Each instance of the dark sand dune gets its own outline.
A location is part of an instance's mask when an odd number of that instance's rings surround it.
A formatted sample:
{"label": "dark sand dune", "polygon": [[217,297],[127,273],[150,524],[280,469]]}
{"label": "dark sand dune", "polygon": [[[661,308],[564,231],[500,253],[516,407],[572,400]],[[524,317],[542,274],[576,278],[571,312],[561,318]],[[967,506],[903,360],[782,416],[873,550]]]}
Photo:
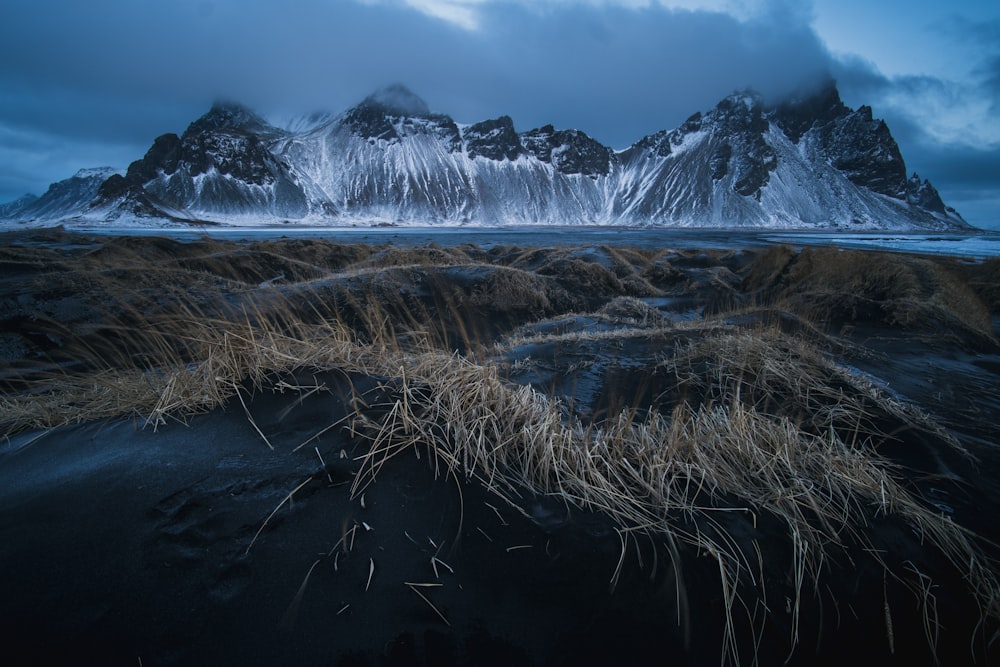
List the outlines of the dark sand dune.
{"label": "dark sand dune", "polygon": [[[0,255],[0,349],[4,356],[0,457],[0,663],[15,665],[367,665],[846,664],[992,664],[997,661],[1000,462],[993,426],[1000,421],[1000,353],[992,323],[998,311],[994,263],[781,248],[740,252],[575,248],[393,248],[292,241],[249,244],[56,236],[11,237]],[[658,458],[631,439],[644,430],[658,434],[671,456]],[[788,450],[757,456],[758,439],[780,430]],[[591,457],[544,454],[561,436]],[[650,480],[678,480],[658,506]],[[857,480],[826,474],[842,464]],[[716,442],[747,451],[737,457]],[[599,475],[620,476],[605,488]]]}
{"label": "dark sand dune", "polygon": [[[527,517],[479,485],[435,474],[429,457],[405,456],[389,463],[361,495],[351,499],[350,487],[357,449],[343,435],[325,436],[296,453],[290,449],[327,426],[349,398],[332,388],[300,403],[296,393],[258,395],[249,407],[276,450],[269,450],[241,412],[221,410],[151,432],[128,420],[63,428],[37,439],[34,433],[15,437],[4,453],[0,499],[5,566],[10,573],[3,601],[5,664],[243,664],[575,664],[597,660],[640,660],[658,649],[677,649],[682,641],[664,562],[659,574],[641,570],[631,553],[613,594],[609,583],[621,553],[619,539],[606,517],[571,510],[553,498],[523,498]],[[267,419],[292,407],[283,423]],[[715,660],[710,642],[698,652]]]}

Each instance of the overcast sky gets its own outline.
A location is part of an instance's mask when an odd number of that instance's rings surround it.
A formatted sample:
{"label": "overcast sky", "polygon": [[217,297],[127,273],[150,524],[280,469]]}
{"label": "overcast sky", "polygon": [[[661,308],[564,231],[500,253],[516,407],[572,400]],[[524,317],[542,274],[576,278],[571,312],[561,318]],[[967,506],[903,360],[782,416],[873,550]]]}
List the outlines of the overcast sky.
{"label": "overcast sky", "polygon": [[508,113],[520,132],[549,122],[560,128],[577,128],[620,150],[648,133],[675,127],[693,112],[708,110],[730,92],[750,86],[772,100],[833,74],[848,106],[869,105],[888,122],[910,170],[932,179],[946,201],[977,226],[1000,228],[1000,3],[996,0],[905,1],[897,0],[488,0],[4,0],[0,7],[0,202],[35,193],[87,166],[124,167],[141,156],[159,133],[180,132],[219,98],[239,101],[274,119],[317,110],[343,111],[380,86],[400,81],[424,98],[431,108],[466,124]]}

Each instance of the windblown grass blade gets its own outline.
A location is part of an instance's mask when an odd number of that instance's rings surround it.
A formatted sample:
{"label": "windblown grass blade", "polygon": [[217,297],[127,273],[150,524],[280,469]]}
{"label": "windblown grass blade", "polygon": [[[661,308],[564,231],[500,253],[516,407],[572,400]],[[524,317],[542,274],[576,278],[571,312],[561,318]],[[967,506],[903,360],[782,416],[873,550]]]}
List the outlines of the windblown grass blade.
{"label": "windblown grass blade", "polygon": [[[987,289],[976,268],[895,255],[876,265],[856,253],[775,248],[751,257],[743,268],[721,264],[684,271],[670,264],[703,259],[692,254],[602,248],[603,264],[564,250],[508,250],[495,256],[458,249],[342,248],[343,260],[323,267],[285,261],[302,281],[257,287],[274,276],[273,266],[253,266],[256,284],[206,253],[198,277],[179,272],[177,288],[160,293],[128,286],[145,264],[140,256],[115,255],[126,280],[97,263],[110,295],[103,323],[62,352],[80,366],[9,380],[20,388],[0,394],[0,422],[7,433],[122,415],[141,415],[153,428],[225,405],[235,396],[256,433],[273,449],[242,394],[268,387],[300,395],[275,417],[280,421],[327,385],[292,385],[292,374],[334,372],[350,389],[344,415],[295,446],[296,452],[339,427],[352,444],[340,450],[341,464],[358,467],[349,492],[366,510],[365,492],[407,452],[439,477],[452,477],[459,494],[459,542],[466,517],[462,484],[479,483],[523,517],[533,495],[559,500],[569,513],[592,510],[609,518],[620,540],[620,556],[608,582],[613,590],[621,581],[631,537],[641,569],[648,566],[638,538],[643,535],[669,552],[680,624],[691,615],[683,568],[694,553],[709,556],[725,607],[722,658],[733,664],[748,662],[737,636],[737,615],[745,613],[752,628],[764,628],[760,610],[779,603],[767,597],[768,546],[755,538],[761,525],[779,526],[789,552],[789,658],[800,648],[805,601],[827,581],[832,561],[865,558],[888,571],[889,564],[872,542],[870,523],[891,520],[910,527],[946,566],[959,572],[993,628],[1000,617],[998,570],[975,536],[921,499],[903,470],[883,455],[884,446],[914,434],[961,456],[969,454],[940,420],[842,360],[859,346],[827,332],[831,317],[848,326],[865,316],[918,333],[942,328],[963,346],[995,345]],[[636,387],[599,416],[587,415],[568,397],[509,379],[550,362],[536,351],[624,349],[638,341],[657,346],[656,360],[633,370],[651,383],[646,401]],[[932,649],[949,621],[939,615],[931,574],[909,566],[886,574],[884,620],[891,650],[900,649],[902,613],[890,614],[888,586],[898,580],[909,586],[925,614],[924,633]],[[695,279],[714,298],[695,317],[672,321],[639,297],[658,298]],[[345,524],[331,555],[352,552],[360,523]],[[272,518],[312,477],[295,487],[263,521],[244,553],[248,554]],[[406,583],[448,625],[448,620],[413,583]],[[356,379],[366,377],[377,390],[355,392]],[[297,611],[314,562],[288,612]],[[595,372],[585,359],[571,367],[574,373]],[[435,555],[430,562],[436,578],[447,565]],[[503,529],[510,526],[496,506],[489,505]],[[371,558],[365,590],[373,583],[375,560]],[[502,539],[490,515],[488,530]]]}
{"label": "windblown grass blade", "polygon": [[426,603],[445,624],[450,627],[451,625],[446,617],[419,589],[422,587],[434,587],[442,585],[440,584],[425,584],[404,582],[406,586],[407,586]]}

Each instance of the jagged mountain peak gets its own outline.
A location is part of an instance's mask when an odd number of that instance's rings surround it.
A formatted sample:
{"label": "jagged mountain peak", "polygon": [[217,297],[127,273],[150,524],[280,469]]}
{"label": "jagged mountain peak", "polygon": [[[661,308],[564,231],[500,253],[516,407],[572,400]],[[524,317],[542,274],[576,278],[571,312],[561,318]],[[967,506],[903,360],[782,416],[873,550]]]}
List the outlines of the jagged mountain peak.
{"label": "jagged mountain peak", "polygon": [[673,130],[662,130],[646,136],[637,141],[633,145],[621,152],[622,157],[626,159],[633,154],[641,154],[645,151],[650,151],[649,156],[665,157],[671,154],[674,147],[682,144],[686,135],[700,131],[704,120],[704,115],[699,111],[691,115],[678,127]]}
{"label": "jagged mountain peak", "polygon": [[471,158],[481,156],[494,160],[514,160],[525,151],[514,128],[512,119],[505,115],[497,118],[479,122],[467,127],[462,133],[465,142],[467,154]]}
{"label": "jagged mountain peak", "polygon": [[607,175],[610,171],[612,164],[617,161],[617,157],[611,150],[580,130],[557,130],[550,124],[526,132],[521,135],[521,141],[527,151],[543,162],[550,163],[561,173],[570,175],[579,174],[594,178]]}
{"label": "jagged mountain peak", "polygon": [[757,92],[751,89],[744,89],[728,96],[722,100],[703,117],[705,121],[717,125],[719,130],[730,133],[742,133],[746,132],[759,133],[766,131],[769,122],[765,119],[765,108],[762,96]]}
{"label": "jagged mountain peak", "polygon": [[265,132],[273,129],[269,123],[250,109],[238,103],[222,100],[216,100],[208,112],[189,125],[186,133],[191,133],[219,131],[239,131],[253,133]]}
{"label": "jagged mountain peak", "polygon": [[724,98],[716,105],[716,109],[726,110],[739,108],[741,107],[748,111],[752,111],[763,107],[763,96],[759,92],[752,88],[747,87],[743,89],[735,91]]}
{"label": "jagged mountain peak", "polygon": [[921,179],[918,173],[914,172],[907,183],[907,198],[910,203],[930,211],[941,214],[945,214],[950,213],[957,216],[957,212],[945,206],[936,188],[931,184],[929,180]]}
{"label": "jagged mountain peak", "polygon": [[[292,221],[370,224],[374,221],[432,224],[610,224],[684,226],[760,226],[867,229],[951,228],[968,226],[924,179],[908,176],[898,148],[884,122],[874,118],[870,107],[847,108],[834,82],[822,82],[775,105],[751,88],[737,91],[673,129],[657,132],[616,153],[579,130],[559,130],[549,124],[519,133],[509,115],[460,126],[446,114],[432,113],[425,102],[400,83],[382,88],[341,114],[315,114],[281,130],[241,105],[221,102],[192,124],[182,136],[167,134],[158,137],[144,157],[131,164],[126,174],[108,177],[85,212],[109,220],[118,210],[130,215],[233,222]],[[83,178],[23,208],[16,215],[68,210],[86,195]]]}
{"label": "jagged mountain peak", "polygon": [[[711,109],[703,113],[699,111],[691,115],[679,126],[671,130],[662,130],[641,138],[621,153],[623,158],[648,151],[651,156],[666,157],[684,142],[686,136],[706,129],[721,135],[743,135],[747,137],[754,135],[762,135],[768,128],[768,110],[760,93],[750,87],[734,92],[722,99]],[[722,148],[731,154],[732,146]],[[725,160],[729,159],[728,153]]]}
{"label": "jagged mountain peak", "polygon": [[430,109],[424,100],[415,94],[405,86],[399,83],[395,83],[379,89],[364,99],[359,106],[374,107],[391,114],[401,116],[425,117],[431,114]]}
{"label": "jagged mountain peak", "polygon": [[90,204],[97,197],[99,188],[109,178],[121,178],[121,172],[110,167],[82,168],[71,177],[52,183],[41,196],[27,195],[10,204],[0,206],[0,217],[15,217],[26,220],[57,220],[78,214]]}
{"label": "jagged mountain peak", "polygon": [[459,150],[461,142],[459,129],[453,119],[446,115],[432,113],[426,103],[402,84],[394,84],[376,91],[343,115],[343,121],[356,135],[371,141],[381,141],[395,143],[407,135],[428,133],[445,137],[451,151]]}
{"label": "jagged mountain peak", "polygon": [[798,92],[776,105],[774,115],[776,123],[794,143],[798,142],[802,135],[815,125],[823,125],[850,114],[851,110],[841,99],[835,80],[828,79],[815,88]]}
{"label": "jagged mountain peak", "polygon": [[88,178],[99,178],[106,179],[112,175],[120,172],[120,170],[107,166],[102,167],[86,168],[79,169],[74,175],[73,178],[85,179]]}

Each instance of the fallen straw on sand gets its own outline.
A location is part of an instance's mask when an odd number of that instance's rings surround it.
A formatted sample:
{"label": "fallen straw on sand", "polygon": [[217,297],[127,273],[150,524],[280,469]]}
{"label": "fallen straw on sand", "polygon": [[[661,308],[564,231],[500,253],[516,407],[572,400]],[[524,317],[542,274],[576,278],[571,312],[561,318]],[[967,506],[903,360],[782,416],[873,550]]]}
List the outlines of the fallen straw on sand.
{"label": "fallen straw on sand", "polygon": [[[255,432],[273,449],[244,397],[269,390],[301,392],[299,404],[323,386],[292,386],[284,377],[300,370],[374,379],[378,398],[354,394],[346,415],[301,442],[296,450],[339,428],[363,445],[349,493],[366,509],[365,493],[389,463],[407,451],[426,458],[437,476],[480,483],[514,511],[530,515],[521,499],[534,494],[559,501],[574,511],[597,511],[613,520],[621,546],[617,567],[607,574],[614,589],[630,546],[646,538],[677,564],[693,555],[712,560],[725,609],[722,658],[743,665],[737,625],[763,634],[778,602],[767,598],[771,578],[786,578],[789,652],[797,650],[805,598],[818,597],[834,562],[867,562],[882,570],[885,633],[892,650],[901,634],[886,591],[897,582],[910,589],[922,612],[924,637],[933,652],[943,625],[934,597],[935,575],[911,563],[898,564],[871,535],[872,523],[891,520],[912,531],[962,577],[990,629],[1000,621],[998,570],[973,534],[921,499],[899,465],[882,454],[882,445],[908,432],[967,457],[959,442],[926,411],[880,387],[837,360],[849,344],[821,331],[824,318],[856,318],[865,312],[899,326],[919,327],[929,322],[969,345],[993,344],[988,309],[956,272],[971,269],[912,259],[893,259],[875,272],[858,272],[842,254],[772,250],[741,269],[737,260],[702,270],[694,257],[687,273],[672,266],[665,252],[604,250],[605,263],[586,262],[569,252],[506,251],[502,264],[472,250],[363,250],[346,265],[322,271],[295,264],[305,279],[288,287],[227,287],[239,307],[170,294],[170,309],[154,309],[148,295],[124,290],[106,327],[123,341],[122,352],[97,348],[89,338],[84,372],[63,371],[25,384],[49,384],[48,390],[0,395],[0,422],[12,431],[129,414],[142,415],[152,427],[237,400]],[[655,387],[648,402],[625,405],[593,419],[532,384],[512,381],[511,370],[528,372],[547,358],[526,363],[519,350],[623,349],[638,339],[659,347],[657,357],[640,372]],[[633,295],[658,297],[686,278],[711,297],[713,308],[682,322],[667,319]],[[309,477],[286,495],[261,524],[243,554],[247,556],[277,512],[315,477]],[[352,552],[360,523],[354,522],[329,552],[335,559]],[[781,527],[783,546],[762,545],[757,531],[763,522]],[[438,584],[405,583],[448,626],[448,619],[421,590]],[[678,621],[689,593],[675,564]],[[289,608],[291,623],[317,560]],[[449,566],[435,554],[429,561],[436,578]],[[377,566],[370,557],[365,591],[373,586]],[[585,360],[567,369],[567,375],[593,369]],[[318,446],[321,471],[333,483]],[[499,507],[488,505],[505,526]],[[515,543],[507,553],[531,547]]]}

